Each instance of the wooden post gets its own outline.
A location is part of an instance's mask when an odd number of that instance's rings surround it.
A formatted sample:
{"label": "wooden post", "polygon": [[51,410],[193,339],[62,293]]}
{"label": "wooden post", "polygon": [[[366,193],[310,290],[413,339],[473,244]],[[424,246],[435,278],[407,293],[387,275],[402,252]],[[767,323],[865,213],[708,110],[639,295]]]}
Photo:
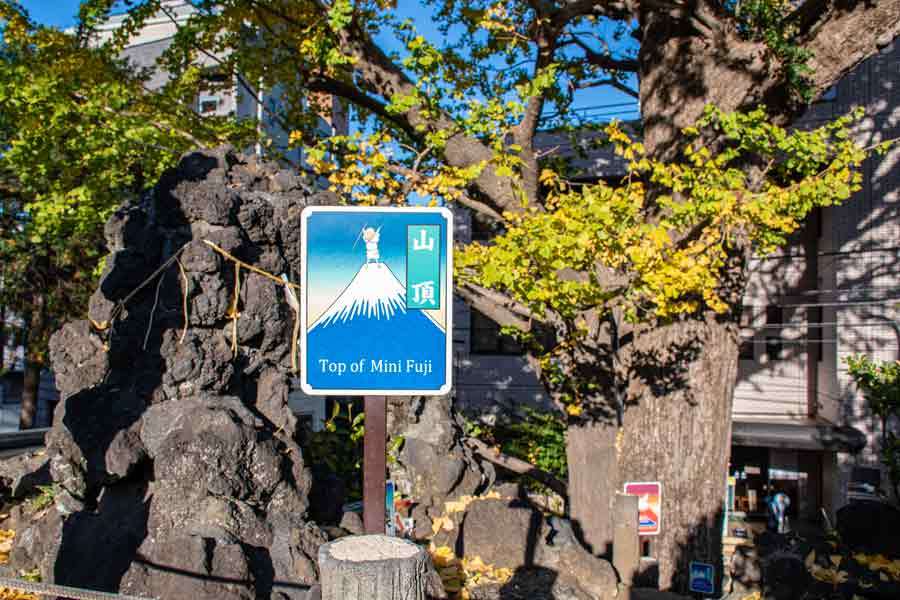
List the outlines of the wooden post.
{"label": "wooden post", "polygon": [[640,563],[640,539],[638,534],[639,520],[638,497],[633,495],[617,494],[615,498],[614,513],[613,565],[619,575],[623,588],[618,597],[623,600],[629,600],[634,576],[638,571]]}
{"label": "wooden post", "polygon": [[365,532],[369,534],[385,534],[385,511],[386,435],[386,396],[365,396],[364,401],[365,423],[363,473],[363,516]]}
{"label": "wooden post", "polygon": [[425,600],[426,576],[429,569],[428,556],[425,549],[407,540],[381,535],[347,536],[322,545],[318,554],[322,600]]}

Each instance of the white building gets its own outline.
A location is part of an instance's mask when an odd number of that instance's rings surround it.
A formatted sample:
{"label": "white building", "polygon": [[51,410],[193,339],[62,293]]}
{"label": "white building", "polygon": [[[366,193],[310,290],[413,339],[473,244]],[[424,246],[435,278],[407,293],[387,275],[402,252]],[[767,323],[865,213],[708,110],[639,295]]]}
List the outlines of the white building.
{"label": "white building", "polygon": [[[221,57],[206,52],[198,52],[198,61],[208,72],[211,90],[197,95],[193,109],[202,115],[231,116],[237,119],[258,119],[261,130],[273,143],[265,152],[278,151],[292,164],[299,165],[303,160],[299,149],[288,150],[289,131],[285,130],[280,119],[282,101],[279,87],[266,89],[257,81],[251,81],[239,75],[228,80],[228,76],[219,71]],[[170,75],[157,66],[157,61],[171,45],[179,28],[184,26],[197,9],[187,0],[164,0],[157,14],[147,20],[142,28],[130,38],[122,54],[137,69],[149,68],[154,71],[147,87],[152,90],[162,87]],[[323,135],[346,133],[348,126],[346,112],[337,98],[326,98],[325,103],[330,105],[330,113],[320,117],[320,129]],[[128,14],[114,14],[98,28],[98,42],[107,41],[123,24]],[[261,155],[264,149],[258,144],[254,150]]]}

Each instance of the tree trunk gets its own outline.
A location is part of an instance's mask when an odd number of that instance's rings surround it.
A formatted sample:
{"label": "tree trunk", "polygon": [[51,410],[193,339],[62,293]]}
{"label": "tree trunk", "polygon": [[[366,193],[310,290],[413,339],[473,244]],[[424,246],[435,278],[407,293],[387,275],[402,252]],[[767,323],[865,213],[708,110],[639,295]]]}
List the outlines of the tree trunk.
{"label": "tree trunk", "polygon": [[425,600],[429,559],[425,549],[409,541],[382,535],[366,535],[345,537],[323,545],[319,548],[318,561],[323,600]]}
{"label": "tree trunk", "polygon": [[33,307],[27,319],[28,329],[26,338],[25,359],[19,429],[26,430],[34,427],[39,397],[41,371],[44,365],[41,344],[45,334],[46,320],[43,295],[37,294],[33,300]]}
{"label": "tree trunk", "polygon": [[734,326],[712,321],[691,321],[660,327],[637,337],[628,355],[629,389],[622,429],[614,422],[585,422],[570,428],[567,437],[572,515],[583,536],[597,554],[610,551],[614,526],[612,519],[615,494],[628,481],[659,481],[662,486],[662,508],[660,534],[650,538],[651,554],[658,560],[660,588],[687,592],[688,564],[692,560],[720,563],[723,506],[729,456],[732,395],[737,373],[737,338]]}

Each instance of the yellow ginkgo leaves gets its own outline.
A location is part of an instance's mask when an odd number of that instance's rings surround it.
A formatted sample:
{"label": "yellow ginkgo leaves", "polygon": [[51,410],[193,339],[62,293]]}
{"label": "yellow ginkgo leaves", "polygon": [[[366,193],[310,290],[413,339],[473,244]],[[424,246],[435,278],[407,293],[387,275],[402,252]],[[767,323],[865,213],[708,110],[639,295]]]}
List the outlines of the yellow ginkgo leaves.
{"label": "yellow ginkgo leaves", "polygon": [[476,586],[488,584],[504,584],[512,578],[513,570],[506,568],[498,568],[486,563],[479,556],[458,558],[448,546],[437,547],[432,544],[429,550],[434,565],[442,580],[445,590],[453,597],[459,600],[468,600],[471,596],[470,590]]}
{"label": "yellow ginkgo leaves", "polygon": [[[0,530],[0,564],[7,564],[9,560],[9,555],[12,549],[13,542],[15,537],[15,532],[11,530]],[[37,596],[8,588],[0,588],[0,600],[38,600]]]}
{"label": "yellow ginkgo leaves", "polygon": [[900,581],[900,560],[891,560],[880,554],[874,555],[868,555],[861,553],[853,554],[853,559],[860,564],[866,566],[871,570],[880,572],[895,581]]}

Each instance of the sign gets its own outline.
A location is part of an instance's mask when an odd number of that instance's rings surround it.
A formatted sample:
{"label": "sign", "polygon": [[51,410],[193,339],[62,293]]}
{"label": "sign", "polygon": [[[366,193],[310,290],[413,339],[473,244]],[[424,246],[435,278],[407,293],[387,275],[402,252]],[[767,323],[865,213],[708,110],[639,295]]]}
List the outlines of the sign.
{"label": "sign", "polygon": [[309,395],[442,395],[451,391],[452,329],[452,215],[447,208],[308,207],[302,212],[301,319],[301,388]]}
{"label": "sign", "polygon": [[639,524],[638,533],[643,536],[658,535],[660,531],[661,509],[661,484],[657,482],[626,482],[624,486],[624,493],[628,495],[634,495],[639,497],[638,505],[639,509]]}
{"label": "sign", "polygon": [[396,535],[395,528],[395,485],[393,481],[387,480],[385,487],[385,499],[386,523],[385,534],[392,537]]}
{"label": "sign", "polygon": [[707,594],[713,594],[715,587],[715,573],[713,565],[705,563],[692,561],[690,564],[690,570],[689,591]]}

